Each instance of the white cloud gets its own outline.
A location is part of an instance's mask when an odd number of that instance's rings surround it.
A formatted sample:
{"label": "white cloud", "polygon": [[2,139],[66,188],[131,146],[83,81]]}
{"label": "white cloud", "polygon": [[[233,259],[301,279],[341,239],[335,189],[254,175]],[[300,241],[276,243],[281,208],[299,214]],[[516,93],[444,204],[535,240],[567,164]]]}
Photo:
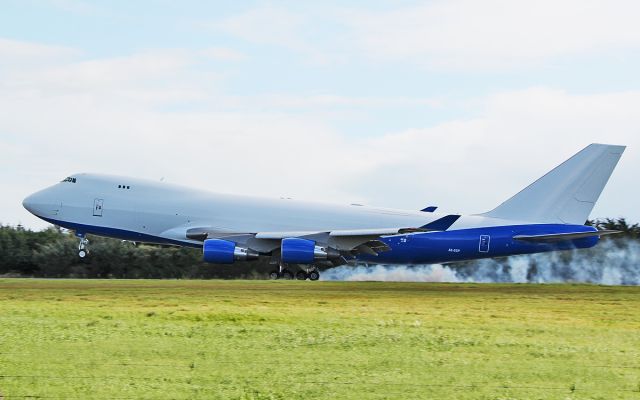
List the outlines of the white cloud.
{"label": "white cloud", "polygon": [[342,18],[344,23],[352,29],[353,40],[369,56],[378,60],[411,61],[434,67],[468,69],[488,68],[497,69],[538,65],[554,58],[595,52],[610,49],[640,48],[640,31],[637,27],[637,17],[640,13],[640,3],[631,0],[593,1],[570,0],[564,1],[543,0],[538,2],[494,0],[480,2],[472,0],[436,0],[422,5],[381,12],[370,12],[359,9],[344,13]]}
{"label": "white cloud", "polygon": [[17,65],[21,66],[41,62],[44,60],[50,62],[54,60],[66,59],[79,53],[77,50],[63,46],[47,45],[38,43],[8,39],[4,38],[0,38],[0,67],[9,67]]}
{"label": "white cloud", "polygon": [[314,64],[342,63],[346,60],[373,62],[411,63],[433,68],[471,70],[501,70],[544,66],[555,60],[562,60],[568,57],[608,54],[612,51],[640,50],[640,31],[637,27],[637,17],[640,13],[640,3],[630,0],[567,0],[558,2],[553,0],[529,1],[490,0],[482,2],[471,0],[436,0],[416,5],[373,11],[368,7],[326,7],[318,6],[299,9],[260,5],[244,12],[206,25],[249,42],[286,48],[303,56],[307,62]]}
{"label": "white cloud", "polygon": [[329,23],[334,22],[331,15],[324,15],[316,10],[311,10],[306,12],[294,11],[280,7],[268,6],[258,6],[236,15],[220,20],[205,24],[205,28],[223,32],[251,43],[285,48],[301,55],[305,64],[326,65],[337,61],[341,61],[346,57],[337,50],[342,47],[341,42],[334,40],[336,35],[323,28],[323,22]]}
{"label": "white cloud", "polygon": [[300,31],[305,28],[306,17],[299,13],[295,13],[281,8],[267,7],[256,7],[237,15],[229,17],[214,24],[218,29],[251,42],[277,45],[299,49],[306,47],[300,39]]}
{"label": "white cloud", "polygon": [[360,97],[352,96],[343,96],[327,94],[323,95],[309,95],[271,94],[269,95],[249,96],[245,99],[261,105],[283,109],[309,108],[313,109],[337,107],[350,108],[387,108],[391,107],[395,108],[408,107],[441,107],[442,101],[437,99],[390,96],[386,97],[374,96],[364,96]]}
{"label": "white cloud", "polygon": [[367,141],[363,157],[371,162],[370,169],[362,176],[352,176],[351,186],[373,201],[393,205],[389,191],[393,192],[398,206],[416,208],[434,202],[448,210],[460,212],[479,212],[486,211],[512,195],[591,142],[622,144],[630,146],[604,195],[594,211],[594,216],[610,216],[625,215],[637,220],[640,215],[629,194],[629,190],[634,187],[635,172],[640,168],[640,159],[634,155],[640,145],[640,118],[636,105],[640,103],[640,91],[586,95],[573,95],[560,90],[544,88],[532,88],[526,90],[506,92],[486,97],[476,102],[482,106],[479,116],[465,120],[455,120],[427,128],[410,130]]}
{"label": "white cloud", "polygon": [[248,59],[247,55],[239,51],[230,48],[222,47],[213,47],[202,50],[200,53],[203,56],[217,60],[230,61],[244,61]]}
{"label": "white cloud", "polygon": [[96,85],[103,86],[109,86],[123,82],[132,83],[151,80],[171,78],[174,73],[180,72],[191,63],[189,55],[181,51],[164,51],[160,52],[151,52],[121,57],[83,61],[53,68],[41,69],[43,82],[57,82],[62,85],[73,87],[90,86],[94,89]]}
{"label": "white cloud", "polygon": [[86,1],[78,0],[48,0],[48,3],[55,7],[65,11],[73,13],[82,15],[103,14],[104,10],[94,3],[93,4]]}
{"label": "white cloud", "polygon": [[95,107],[116,106],[127,108],[187,101],[203,100],[205,93],[215,86],[220,77],[213,73],[205,71],[191,71],[190,68],[197,63],[197,53],[178,50],[156,50],[131,55],[109,58],[82,60],[68,60],[64,62],[52,62],[50,58],[34,64],[16,61],[13,67],[4,71],[4,79],[0,79],[0,87],[4,88],[6,97],[12,96],[15,102],[49,101],[56,102],[62,98],[69,102],[90,104]]}

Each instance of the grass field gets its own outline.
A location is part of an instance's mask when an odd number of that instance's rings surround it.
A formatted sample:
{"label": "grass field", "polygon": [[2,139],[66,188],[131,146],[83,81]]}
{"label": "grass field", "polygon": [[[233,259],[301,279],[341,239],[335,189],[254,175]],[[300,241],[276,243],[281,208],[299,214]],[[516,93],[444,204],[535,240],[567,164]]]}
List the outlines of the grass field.
{"label": "grass field", "polygon": [[582,285],[523,285],[246,281],[125,281],[4,279],[0,281],[0,399],[28,398],[59,399],[402,399],[640,399],[640,287],[609,287]]}

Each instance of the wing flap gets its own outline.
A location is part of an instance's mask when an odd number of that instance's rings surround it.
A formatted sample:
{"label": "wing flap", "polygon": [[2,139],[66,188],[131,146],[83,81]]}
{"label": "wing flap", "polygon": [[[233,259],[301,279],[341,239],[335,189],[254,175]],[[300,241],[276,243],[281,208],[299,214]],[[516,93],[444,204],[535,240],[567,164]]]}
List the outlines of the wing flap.
{"label": "wing flap", "polygon": [[259,239],[280,240],[285,238],[296,237],[303,237],[313,235],[321,234],[326,232],[320,231],[284,231],[282,232],[261,232],[255,233],[255,238]]}
{"label": "wing flap", "polygon": [[327,234],[331,237],[371,236],[379,237],[379,236],[403,234],[427,231],[429,229],[401,227],[394,227],[390,228],[357,229],[347,230],[315,231],[293,231],[271,232],[259,232],[255,234],[255,237],[259,239],[270,239],[279,240],[291,237],[311,237],[324,234]]}
{"label": "wing flap", "polygon": [[408,233],[424,231],[419,228],[393,227],[395,228],[364,229],[344,230],[334,230],[329,232],[330,237],[365,236],[375,236],[394,235],[404,233]]}
{"label": "wing flap", "polygon": [[369,254],[377,257],[378,253],[391,250],[389,246],[383,242],[378,240],[370,240],[355,247],[353,250],[359,253]]}

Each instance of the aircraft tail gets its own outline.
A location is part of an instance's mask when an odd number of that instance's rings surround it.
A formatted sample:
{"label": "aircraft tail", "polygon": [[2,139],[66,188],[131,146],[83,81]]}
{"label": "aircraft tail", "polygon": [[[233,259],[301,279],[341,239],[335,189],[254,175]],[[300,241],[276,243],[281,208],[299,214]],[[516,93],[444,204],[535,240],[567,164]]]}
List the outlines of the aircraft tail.
{"label": "aircraft tail", "polygon": [[557,167],[494,209],[481,215],[489,217],[513,220],[548,223],[584,224],[588,218],[594,206],[626,147],[622,146],[599,144],[591,144]]}

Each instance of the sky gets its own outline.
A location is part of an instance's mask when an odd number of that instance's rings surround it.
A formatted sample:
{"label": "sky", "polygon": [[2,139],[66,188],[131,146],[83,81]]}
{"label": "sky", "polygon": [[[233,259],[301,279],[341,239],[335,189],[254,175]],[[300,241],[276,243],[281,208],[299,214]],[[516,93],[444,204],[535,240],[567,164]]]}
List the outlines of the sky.
{"label": "sky", "polygon": [[629,146],[591,217],[624,217],[640,223],[638,174],[640,167],[640,2],[612,0],[475,1],[471,0],[425,1],[162,1],[3,0],[0,16],[0,223],[39,229],[48,226],[21,208],[22,198],[75,172],[99,172],[173,182],[219,192],[413,209],[436,205],[444,212],[475,213],[488,211],[593,141]]}

